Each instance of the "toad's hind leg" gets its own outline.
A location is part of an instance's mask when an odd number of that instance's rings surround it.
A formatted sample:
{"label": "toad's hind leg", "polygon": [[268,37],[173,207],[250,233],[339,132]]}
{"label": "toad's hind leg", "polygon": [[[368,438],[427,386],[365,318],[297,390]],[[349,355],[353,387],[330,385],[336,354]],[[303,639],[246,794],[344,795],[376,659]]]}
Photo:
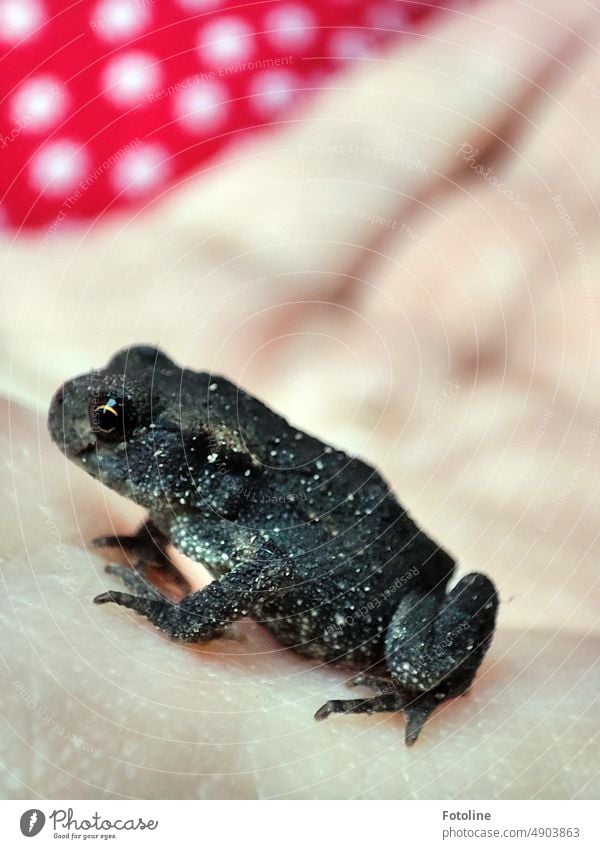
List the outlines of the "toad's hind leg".
{"label": "toad's hind leg", "polygon": [[417,593],[409,593],[400,603],[387,629],[385,644],[386,662],[392,678],[411,698],[403,710],[408,718],[406,743],[415,741],[423,725],[438,704],[447,698],[460,695],[467,691],[490,644],[494,632],[498,601],[495,587],[487,577],[478,573],[472,573],[462,578],[448,595],[433,593],[423,596]]}
{"label": "toad's hind leg", "polygon": [[443,700],[467,692],[492,638],[498,602],[496,591],[490,580],[481,574],[473,573],[462,579],[448,595],[439,591],[425,595],[415,592],[407,594],[398,606],[387,629],[385,644],[386,663],[390,674],[389,679],[362,673],[351,679],[350,684],[370,687],[378,694],[371,698],[328,701],[314,717],[321,720],[335,713],[370,713],[401,710],[406,716],[405,742],[408,746],[414,743],[428,718]]}
{"label": "toad's hind leg", "polygon": [[360,673],[347,680],[347,687],[363,686],[372,689],[379,695],[383,695],[388,693],[397,691],[397,687],[389,676],[385,677],[366,673]]}
{"label": "toad's hind leg", "polygon": [[315,719],[320,720],[324,719],[335,713],[358,714],[371,714],[379,712],[392,712],[402,710],[405,704],[405,700],[401,694],[388,694],[382,695],[378,695],[374,697],[359,699],[330,700],[323,705],[315,714]]}
{"label": "toad's hind leg", "polygon": [[315,713],[315,719],[322,720],[334,713],[357,714],[363,713],[370,714],[382,712],[398,712],[403,711],[407,720],[405,735],[405,741],[407,745],[413,745],[427,719],[437,706],[438,701],[429,694],[424,694],[417,697],[412,697],[404,691],[400,690],[394,693],[381,694],[371,698],[359,699],[329,700]]}

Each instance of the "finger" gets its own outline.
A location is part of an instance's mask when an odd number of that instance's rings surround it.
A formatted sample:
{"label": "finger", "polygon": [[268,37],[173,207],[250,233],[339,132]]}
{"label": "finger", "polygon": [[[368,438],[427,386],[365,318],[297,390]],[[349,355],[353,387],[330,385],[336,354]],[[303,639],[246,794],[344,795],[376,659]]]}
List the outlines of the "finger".
{"label": "finger", "polygon": [[[565,264],[581,263],[575,240],[568,237],[570,225],[581,237],[597,227],[596,195],[598,118],[590,103],[594,93],[593,81],[600,73],[597,50],[584,37],[558,79],[556,73],[536,89],[539,101],[525,115],[515,110],[520,126],[503,128],[492,152],[479,146],[476,128],[453,148],[453,157],[462,166],[459,175],[450,169],[438,174],[439,194],[419,200],[408,212],[400,199],[393,213],[366,205],[356,209],[357,216],[369,225],[372,241],[382,246],[364,262],[355,279],[353,296],[346,301],[361,315],[354,317],[339,310],[339,323],[349,325],[354,347],[372,324],[384,340],[386,362],[407,361],[418,367],[418,358],[426,353],[432,366],[446,371],[449,357],[457,368],[475,369],[506,355],[506,335],[512,335],[515,322],[523,328],[525,316],[531,328],[532,308],[550,287],[560,286],[561,271]],[[408,352],[404,322],[426,333],[426,342],[418,354]],[[337,322],[325,314],[322,329],[326,333]],[[594,28],[585,34],[593,40]]]}
{"label": "finger", "polygon": [[76,593],[66,595],[56,576],[42,572],[43,558],[35,557],[36,582],[28,569],[9,572],[10,612],[3,636],[5,650],[3,780],[4,797],[58,794],[61,798],[131,796],[163,799],[166,787],[170,798],[356,798],[471,798],[476,794],[498,798],[595,798],[598,792],[596,726],[593,705],[597,692],[597,644],[566,635],[507,632],[496,637],[488,661],[467,697],[448,702],[433,715],[416,745],[407,751],[403,743],[404,721],[400,716],[343,717],[316,724],[311,715],[325,699],[347,696],[343,672],[314,668],[254,629],[247,644],[217,642],[206,649],[184,648],[160,637],[153,628],[85,602],[99,589],[100,579],[78,561]]}
{"label": "finger", "polygon": [[[470,16],[448,16],[431,35],[401,47],[387,59],[356,71],[315,105],[304,120],[290,125],[282,134],[244,149],[233,163],[230,159],[173,195],[173,200],[131,223],[120,222],[69,236],[64,231],[3,246],[3,278],[14,294],[2,311],[3,335],[12,353],[11,392],[40,408],[64,373],[100,365],[118,346],[137,341],[159,341],[184,361],[201,361],[211,366],[218,354],[219,369],[238,370],[259,347],[303,312],[295,307],[285,315],[270,311],[271,306],[318,294],[335,300],[347,289],[344,280],[371,239],[371,228],[353,211],[376,209],[384,218],[402,197],[407,204],[455,161],[455,146],[478,126],[484,146],[514,112],[512,108],[528,96],[533,82],[574,42],[592,12],[582,3],[540,2],[519,6],[507,29],[503,4],[496,0]],[[269,354],[255,360],[256,369],[265,369],[273,359]],[[375,154],[391,150],[390,158]]]}
{"label": "finger", "polygon": [[[222,196],[236,202],[210,205],[211,221],[221,223],[236,248],[269,257],[266,265],[274,270],[310,274],[316,271],[339,273],[353,267],[363,245],[371,241],[371,227],[353,212],[374,210],[384,218],[426,193],[440,174],[457,168],[455,152],[459,143],[468,138],[482,147],[495,143],[496,135],[507,122],[520,118],[520,106],[531,98],[541,77],[578,43],[594,13],[582,2],[571,6],[542,0],[518,6],[508,28],[502,2],[483,3],[468,14],[450,14],[440,19],[436,27],[414,41],[402,43],[380,61],[364,62],[322,97],[308,114],[308,121],[294,122],[266,146],[262,140],[247,150],[248,159],[212,181]],[[202,217],[207,195],[190,197],[189,211]],[[176,204],[173,215],[179,220],[180,209]],[[301,250],[290,251],[290,245],[302,246]]]}
{"label": "finger", "polygon": [[66,487],[41,439],[39,456],[31,452],[33,417],[11,408],[12,439],[1,446],[12,467],[4,466],[3,488],[12,496],[5,512],[3,577],[6,599],[3,616],[3,796],[8,799],[56,794],[65,798],[131,796],[163,799],[166,787],[171,798],[363,797],[368,798],[471,798],[474,793],[502,798],[597,798],[596,724],[593,704],[598,691],[597,640],[567,633],[499,632],[469,697],[446,703],[430,721],[417,746],[407,751],[402,744],[403,720],[395,716],[355,718],[349,723],[314,724],[311,713],[326,699],[346,696],[346,673],[312,665],[281,647],[257,625],[243,626],[249,638],[245,645],[218,642],[205,649],[183,648],[165,639],[138,618],[114,615],[90,600],[108,586],[101,559],[90,560],[76,542],[85,520],[96,529],[98,510],[78,482],[100,489],[80,473]]}

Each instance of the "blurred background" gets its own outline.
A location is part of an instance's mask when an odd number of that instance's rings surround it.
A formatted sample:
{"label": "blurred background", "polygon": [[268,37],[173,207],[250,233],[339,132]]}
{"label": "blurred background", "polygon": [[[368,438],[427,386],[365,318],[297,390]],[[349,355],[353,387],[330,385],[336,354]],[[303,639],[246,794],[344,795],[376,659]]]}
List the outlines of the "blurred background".
{"label": "blurred background", "polygon": [[[507,5],[498,1],[312,0],[102,0],[65,5],[51,0],[0,0],[0,227],[4,484],[6,706],[9,740],[3,796],[157,796],[230,797],[592,797],[598,792],[595,711],[598,688],[599,337],[598,232],[600,95],[599,16],[595,3],[543,0]],[[103,581],[102,560],[84,544],[96,534],[129,529],[140,519],[135,508],[68,467],[44,431],[51,393],[66,379],[104,363],[116,349],[137,342],[157,344],[184,366],[227,375],[301,427],[375,464],[419,523],[458,559],[461,571],[480,570],[493,576],[502,596],[500,630],[472,704],[454,706],[437,728],[427,728],[429,748],[407,764],[397,720],[370,717],[313,728],[311,706],[333,695],[336,677],[282,651],[251,623],[245,644],[178,653],[137,620],[93,609],[88,600]]]}

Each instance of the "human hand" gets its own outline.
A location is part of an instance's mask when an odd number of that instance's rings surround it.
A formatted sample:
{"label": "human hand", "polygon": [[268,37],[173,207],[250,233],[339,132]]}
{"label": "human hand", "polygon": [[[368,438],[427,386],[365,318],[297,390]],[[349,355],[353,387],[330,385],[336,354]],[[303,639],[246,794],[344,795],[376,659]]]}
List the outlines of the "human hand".
{"label": "human hand", "polygon": [[[540,2],[507,22],[502,3],[479,5],[468,22],[451,18],[426,37],[379,62],[365,63],[278,137],[246,148],[237,163],[222,163],[136,220],[54,240],[41,251],[24,240],[4,248],[5,278],[17,288],[3,315],[13,400],[7,410],[5,551],[7,592],[5,714],[12,730],[5,763],[14,780],[4,795],[194,797],[349,796],[450,798],[595,796],[592,705],[597,689],[593,668],[597,647],[595,426],[597,255],[591,236],[596,225],[595,94],[600,68],[592,46],[597,14],[584,5]],[[244,623],[245,643],[220,642],[192,649],[171,644],[134,616],[91,606],[90,600],[107,582],[97,555],[82,548],[96,533],[133,528],[138,510],[69,467],[50,444],[43,421],[50,394],[64,378],[102,363],[118,347],[138,341],[155,342],[192,367],[224,372],[307,429],[376,463],[421,524],[456,555],[465,571],[475,568],[492,574],[503,596],[499,632],[470,697],[443,705],[412,751],[403,749],[401,719],[392,715],[312,722],[315,706],[345,692],[343,673],[317,668],[280,647],[253,623]],[[198,584],[206,578],[199,570],[187,572]]]}

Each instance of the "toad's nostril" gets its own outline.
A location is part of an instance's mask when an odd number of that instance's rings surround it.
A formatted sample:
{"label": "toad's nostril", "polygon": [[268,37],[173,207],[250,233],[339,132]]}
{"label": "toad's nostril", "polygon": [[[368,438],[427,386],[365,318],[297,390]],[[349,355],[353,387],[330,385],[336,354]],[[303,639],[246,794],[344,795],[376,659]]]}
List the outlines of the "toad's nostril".
{"label": "toad's nostril", "polygon": [[51,409],[57,406],[62,406],[64,402],[64,388],[62,385],[56,392],[53,397],[51,404]]}

